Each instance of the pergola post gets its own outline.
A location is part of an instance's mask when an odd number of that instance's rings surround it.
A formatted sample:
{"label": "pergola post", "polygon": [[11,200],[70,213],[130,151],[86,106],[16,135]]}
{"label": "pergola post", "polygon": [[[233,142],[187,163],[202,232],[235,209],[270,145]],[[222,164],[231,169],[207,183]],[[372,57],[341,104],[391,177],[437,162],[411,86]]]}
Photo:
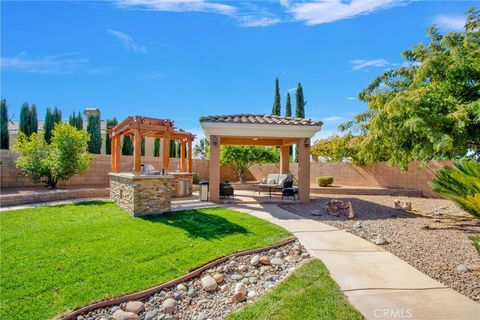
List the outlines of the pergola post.
{"label": "pergola post", "polygon": [[180,140],[180,171],[182,172],[186,172],[186,167],[185,150],[185,146],[186,146],[184,141],[182,140]]}
{"label": "pergola post", "polygon": [[288,174],[289,172],[289,160],[290,156],[289,151],[289,146],[281,146],[280,151],[280,173],[283,174]]}
{"label": "pergola post", "polygon": [[111,139],[111,168],[112,172],[116,172],[118,171],[115,171],[116,167],[116,151],[115,153],[116,147],[116,136],[113,136]]}
{"label": "pergola post", "polygon": [[165,173],[168,173],[169,171],[170,150],[170,134],[167,132],[164,137],[163,140],[163,169]]}
{"label": "pergola post", "polygon": [[191,173],[193,172],[193,156],[192,141],[193,140],[189,139],[188,144],[188,172]]}
{"label": "pergola post", "polygon": [[306,138],[301,138],[303,139],[299,139],[297,146],[299,151],[298,156],[298,177],[299,199],[301,202],[308,203],[310,199],[310,139]]}
{"label": "pergola post", "polygon": [[138,176],[141,172],[141,137],[140,130],[135,128],[134,133],[134,148],[133,169],[133,173]]}
{"label": "pergola post", "polygon": [[216,136],[210,136],[210,151],[209,174],[209,191],[210,201],[215,202],[219,202],[220,198],[220,141],[220,137]]}

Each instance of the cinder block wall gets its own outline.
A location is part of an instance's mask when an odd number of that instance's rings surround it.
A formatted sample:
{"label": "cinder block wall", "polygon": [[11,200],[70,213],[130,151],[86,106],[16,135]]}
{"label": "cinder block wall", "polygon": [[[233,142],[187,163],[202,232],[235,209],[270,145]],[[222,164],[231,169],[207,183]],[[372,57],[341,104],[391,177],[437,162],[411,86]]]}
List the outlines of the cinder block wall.
{"label": "cinder block wall", "polygon": [[[434,196],[429,185],[435,171],[446,165],[451,165],[452,161],[431,161],[424,168],[419,168],[418,163],[410,163],[407,173],[401,173],[398,166],[390,166],[383,161],[372,165],[359,167],[346,163],[332,163],[312,162],[310,179],[313,184],[317,176],[333,176],[337,185],[413,189],[420,190],[427,196]],[[76,176],[66,182],[64,186],[78,187],[83,186],[100,186],[105,187],[109,185],[108,172],[110,172],[110,155],[95,155],[91,165],[85,174]],[[1,187],[35,186],[29,178],[22,176],[20,172],[15,166],[14,162],[18,155],[7,150],[0,150],[0,156],[2,161],[1,170]],[[245,176],[246,180],[254,180],[259,181],[270,173],[279,173],[279,164],[262,164],[251,167]],[[209,160],[193,160],[193,171],[203,180],[208,180]],[[236,181],[239,179],[230,166],[221,166],[221,180]],[[150,164],[157,168],[162,168],[162,159],[157,157],[146,156],[142,158],[142,162]],[[122,156],[121,171],[130,171],[133,166],[133,156]],[[179,167],[179,159],[171,158],[170,163],[170,171],[176,171]],[[293,163],[289,165],[291,173],[297,178],[298,165]]]}

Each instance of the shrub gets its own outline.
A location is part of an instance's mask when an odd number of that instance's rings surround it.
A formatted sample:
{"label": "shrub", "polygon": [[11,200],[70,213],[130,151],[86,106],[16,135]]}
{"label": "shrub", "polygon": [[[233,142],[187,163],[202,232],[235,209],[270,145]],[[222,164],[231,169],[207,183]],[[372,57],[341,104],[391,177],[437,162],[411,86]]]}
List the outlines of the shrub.
{"label": "shrub", "polygon": [[455,164],[451,167],[446,167],[437,171],[431,183],[433,191],[446,198],[453,200],[465,210],[480,219],[480,162],[474,161],[463,161]]}
{"label": "shrub", "polygon": [[322,187],[325,187],[332,184],[334,180],[335,179],[331,176],[320,176],[322,177],[317,177],[316,180],[317,184]]}
{"label": "shrub", "polygon": [[195,173],[193,176],[193,184],[199,184],[200,182],[200,177],[199,175]]}
{"label": "shrub", "polygon": [[85,130],[79,130],[66,123],[58,123],[52,133],[51,143],[47,144],[42,134],[33,133],[28,137],[20,131],[18,140],[13,149],[18,152],[19,156],[16,161],[16,165],[25,175],[30,176],[35,183],[43,182],[49,187],[54,189],[59,181],[69,179],[76,174],[84,173],[89,166],[92,156],[87,151],[87,145],[89,137]]}

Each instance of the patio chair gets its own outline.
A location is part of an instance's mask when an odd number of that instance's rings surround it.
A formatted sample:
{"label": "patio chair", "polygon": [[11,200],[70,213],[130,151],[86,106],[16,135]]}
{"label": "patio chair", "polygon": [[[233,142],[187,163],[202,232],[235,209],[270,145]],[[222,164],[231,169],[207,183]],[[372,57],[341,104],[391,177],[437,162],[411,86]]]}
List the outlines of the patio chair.
{"label": "patio chair", "polygon": [[223,197],[230,197],[234,198],[234,189],[231,185],[231,184],[226,181],[220,183],[220,196]]}
{"label": "patio chair", "polygon": [[282,199],[283,201],[284,197],[293,197],[293,201],[294,199],[295,201],[296,195],[298,195],[298,188],[294,188],[293,185],[293,179],[294,181],[293,175],[289,175],[285,180],[282,187]]}
{"label": "patio chair", "polygon": [[160,172],[153,167],[152,165],[148,164],[142,164],[141,167],[141,174],[144,175],[160,175]]}

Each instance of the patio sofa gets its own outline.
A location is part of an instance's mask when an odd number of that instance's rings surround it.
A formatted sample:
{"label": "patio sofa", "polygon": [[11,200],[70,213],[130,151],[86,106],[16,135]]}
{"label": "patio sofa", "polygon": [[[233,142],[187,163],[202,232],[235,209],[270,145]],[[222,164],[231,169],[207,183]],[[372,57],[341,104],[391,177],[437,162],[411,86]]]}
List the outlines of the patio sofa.
{"label": "patio sofa", "polygon": [[293,176],[288,174],[269,174],[266,178],[262,180],[262,182],[257,185],[257,190],[260,195],[261,190],[264,189],[268,189],[269,191],[270,196],[271,196],[272,190],[282,190],[285,188],[285,184],[288,183],[290,184],[290,188],[293,183]]}

